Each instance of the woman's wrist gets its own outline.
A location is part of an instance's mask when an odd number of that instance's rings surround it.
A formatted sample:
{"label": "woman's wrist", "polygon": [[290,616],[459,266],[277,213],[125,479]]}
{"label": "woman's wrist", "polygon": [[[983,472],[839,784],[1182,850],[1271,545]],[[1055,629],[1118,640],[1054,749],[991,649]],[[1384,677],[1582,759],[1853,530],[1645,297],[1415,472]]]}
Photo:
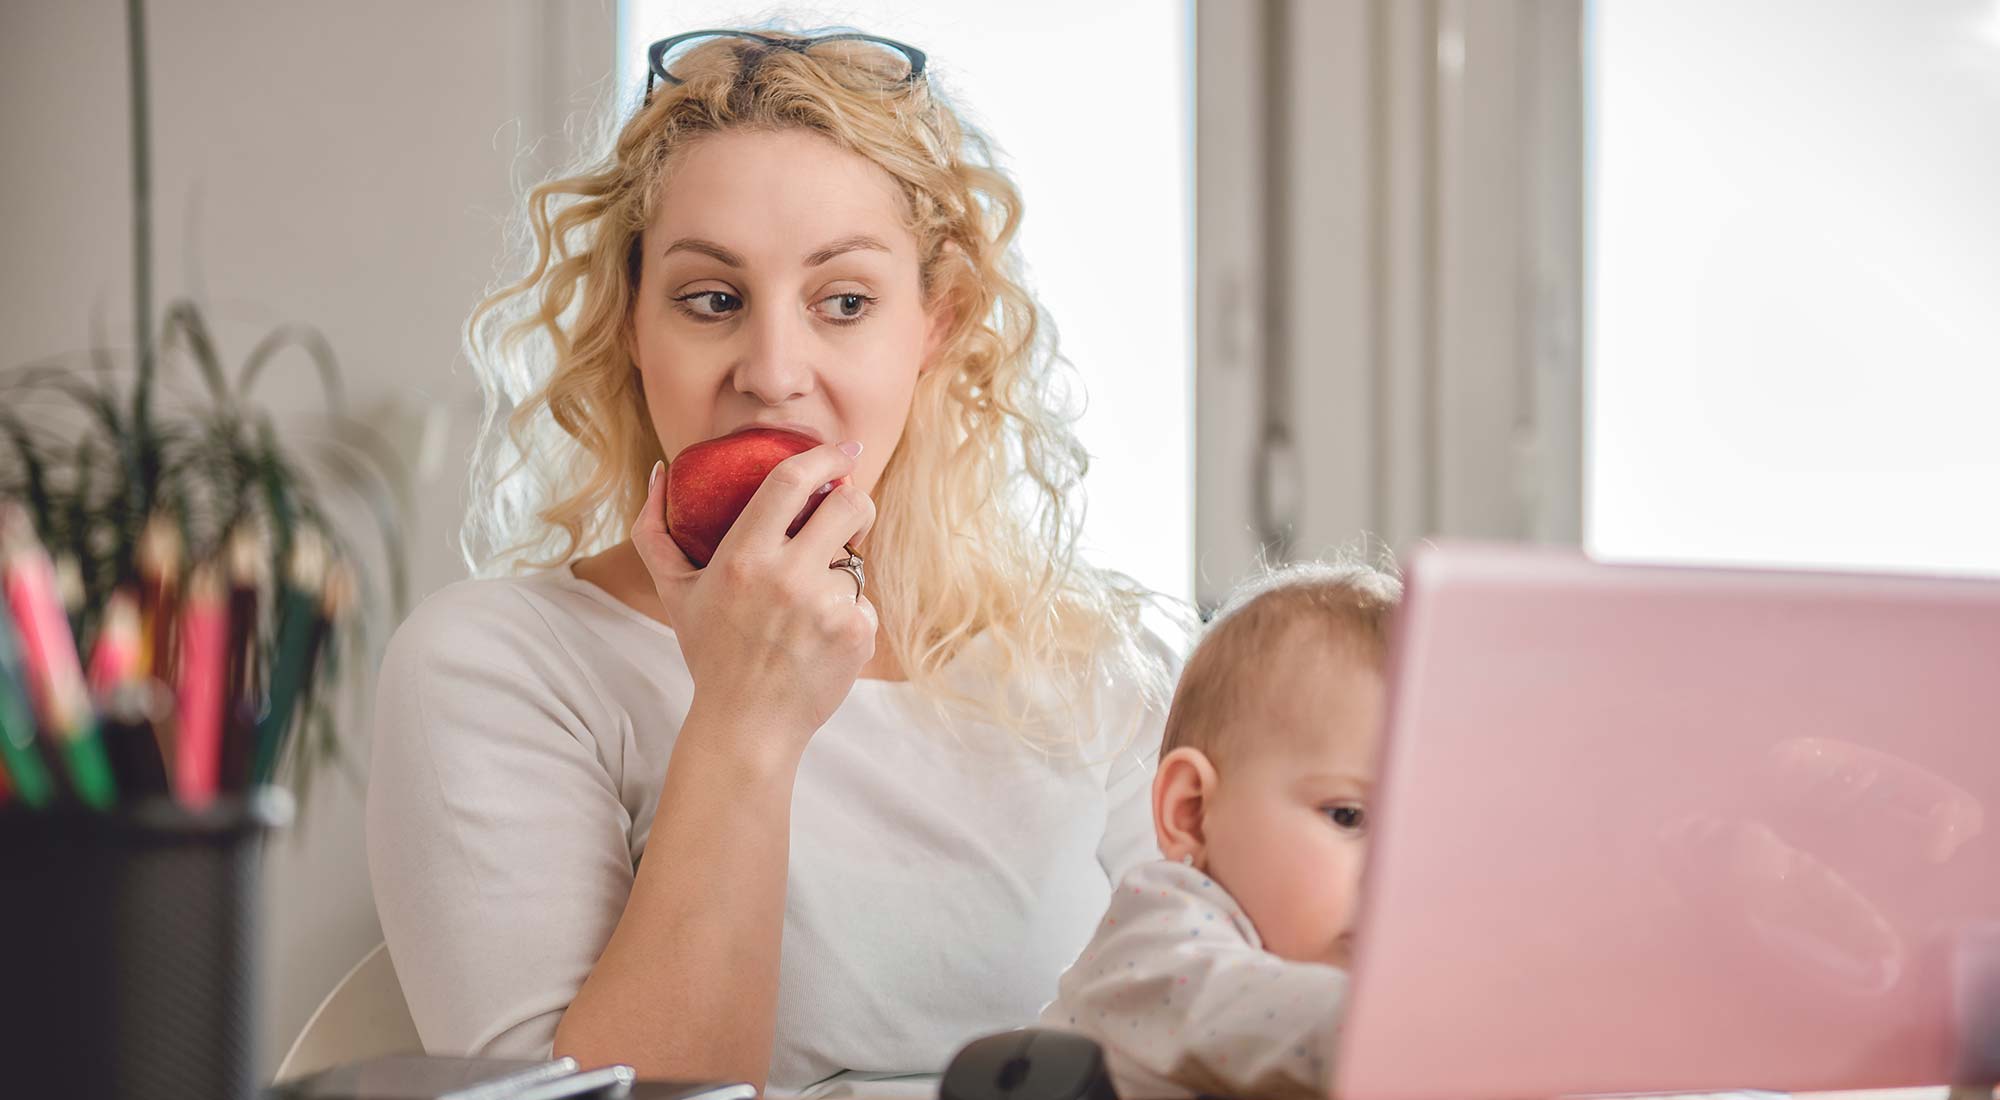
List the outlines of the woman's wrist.
{"label": "woman's wrist", "polygon": [[779,783],[789,790],[807,739],[791,736],[769,721],[761,720],[745,708],[707,700],[697,691],[676,741],[669,770],[686,767],[716,773],[731,785],[758,786]]}

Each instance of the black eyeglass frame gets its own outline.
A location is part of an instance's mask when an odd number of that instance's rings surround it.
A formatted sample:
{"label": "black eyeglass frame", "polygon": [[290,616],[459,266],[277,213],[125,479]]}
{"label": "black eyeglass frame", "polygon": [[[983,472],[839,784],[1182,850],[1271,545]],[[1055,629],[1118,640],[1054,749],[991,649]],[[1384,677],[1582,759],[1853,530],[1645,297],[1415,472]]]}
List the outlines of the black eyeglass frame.
{"label": "black eyeglass frame", "polygon": [[913,84],[924,74],[927,57],[922,50],[899,41],[865,33],[849,32],[807,37],[777,37],[744,30],[724,29],[708,29],[685,32],[652,43],[648,50],[648,80],[646,93],[649,97],[657,81],[677,86],[685,82],[666,70],[665,59],[672,49],[691,40],[709,37],[741,38],[803,54],[817,44],[839,41],[859,41],[887,47],[902,54],[910,63],[910,72],[898,81],[892,82],[889,87]]}

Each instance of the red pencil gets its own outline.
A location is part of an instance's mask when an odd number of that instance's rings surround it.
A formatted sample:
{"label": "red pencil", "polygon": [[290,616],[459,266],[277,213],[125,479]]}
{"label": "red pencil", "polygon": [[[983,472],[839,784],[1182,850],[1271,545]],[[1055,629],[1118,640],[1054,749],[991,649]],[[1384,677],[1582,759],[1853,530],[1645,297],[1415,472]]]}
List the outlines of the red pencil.
{"label": "red pencil", "polygon": [[174,759],[174,793],[182,804],[192,809],[206,808],[215,798],[219,775],[228,617],[224,588],[213,565],[198,566],[189,583],[181,618],[179,665],[178,723]]}

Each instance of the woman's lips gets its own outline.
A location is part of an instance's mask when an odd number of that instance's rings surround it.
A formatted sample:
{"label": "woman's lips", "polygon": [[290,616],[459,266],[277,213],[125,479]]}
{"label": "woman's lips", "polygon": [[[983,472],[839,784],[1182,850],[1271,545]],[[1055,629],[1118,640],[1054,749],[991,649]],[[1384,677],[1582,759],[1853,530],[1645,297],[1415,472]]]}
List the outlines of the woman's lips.
{"label": "woman's lips", "polygon": [[802,423],[786,421],[763,421],[759,420],[741,424],[732,429],[730,434],[751,429],[775,429],[793,432],[811,439],[819,445],[828,442],[824,433]]}

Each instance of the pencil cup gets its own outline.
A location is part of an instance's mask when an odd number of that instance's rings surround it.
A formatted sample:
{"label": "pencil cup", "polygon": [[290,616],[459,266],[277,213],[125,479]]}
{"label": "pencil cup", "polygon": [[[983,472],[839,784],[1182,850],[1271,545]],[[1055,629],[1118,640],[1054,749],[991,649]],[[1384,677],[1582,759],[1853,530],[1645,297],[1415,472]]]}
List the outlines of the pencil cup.
{"label": "pencil cup", "polygon": [[160,798],[110,812],[0,813],[0,1039],[9,1096],[246,1100],[256,1095],[255,1064],[260,1017],[256,1007],[257,876],[263,837],[290,819],[291,803],[283,791],[263,787],[246,796],[220,799],[206,811],[191,812]]}

